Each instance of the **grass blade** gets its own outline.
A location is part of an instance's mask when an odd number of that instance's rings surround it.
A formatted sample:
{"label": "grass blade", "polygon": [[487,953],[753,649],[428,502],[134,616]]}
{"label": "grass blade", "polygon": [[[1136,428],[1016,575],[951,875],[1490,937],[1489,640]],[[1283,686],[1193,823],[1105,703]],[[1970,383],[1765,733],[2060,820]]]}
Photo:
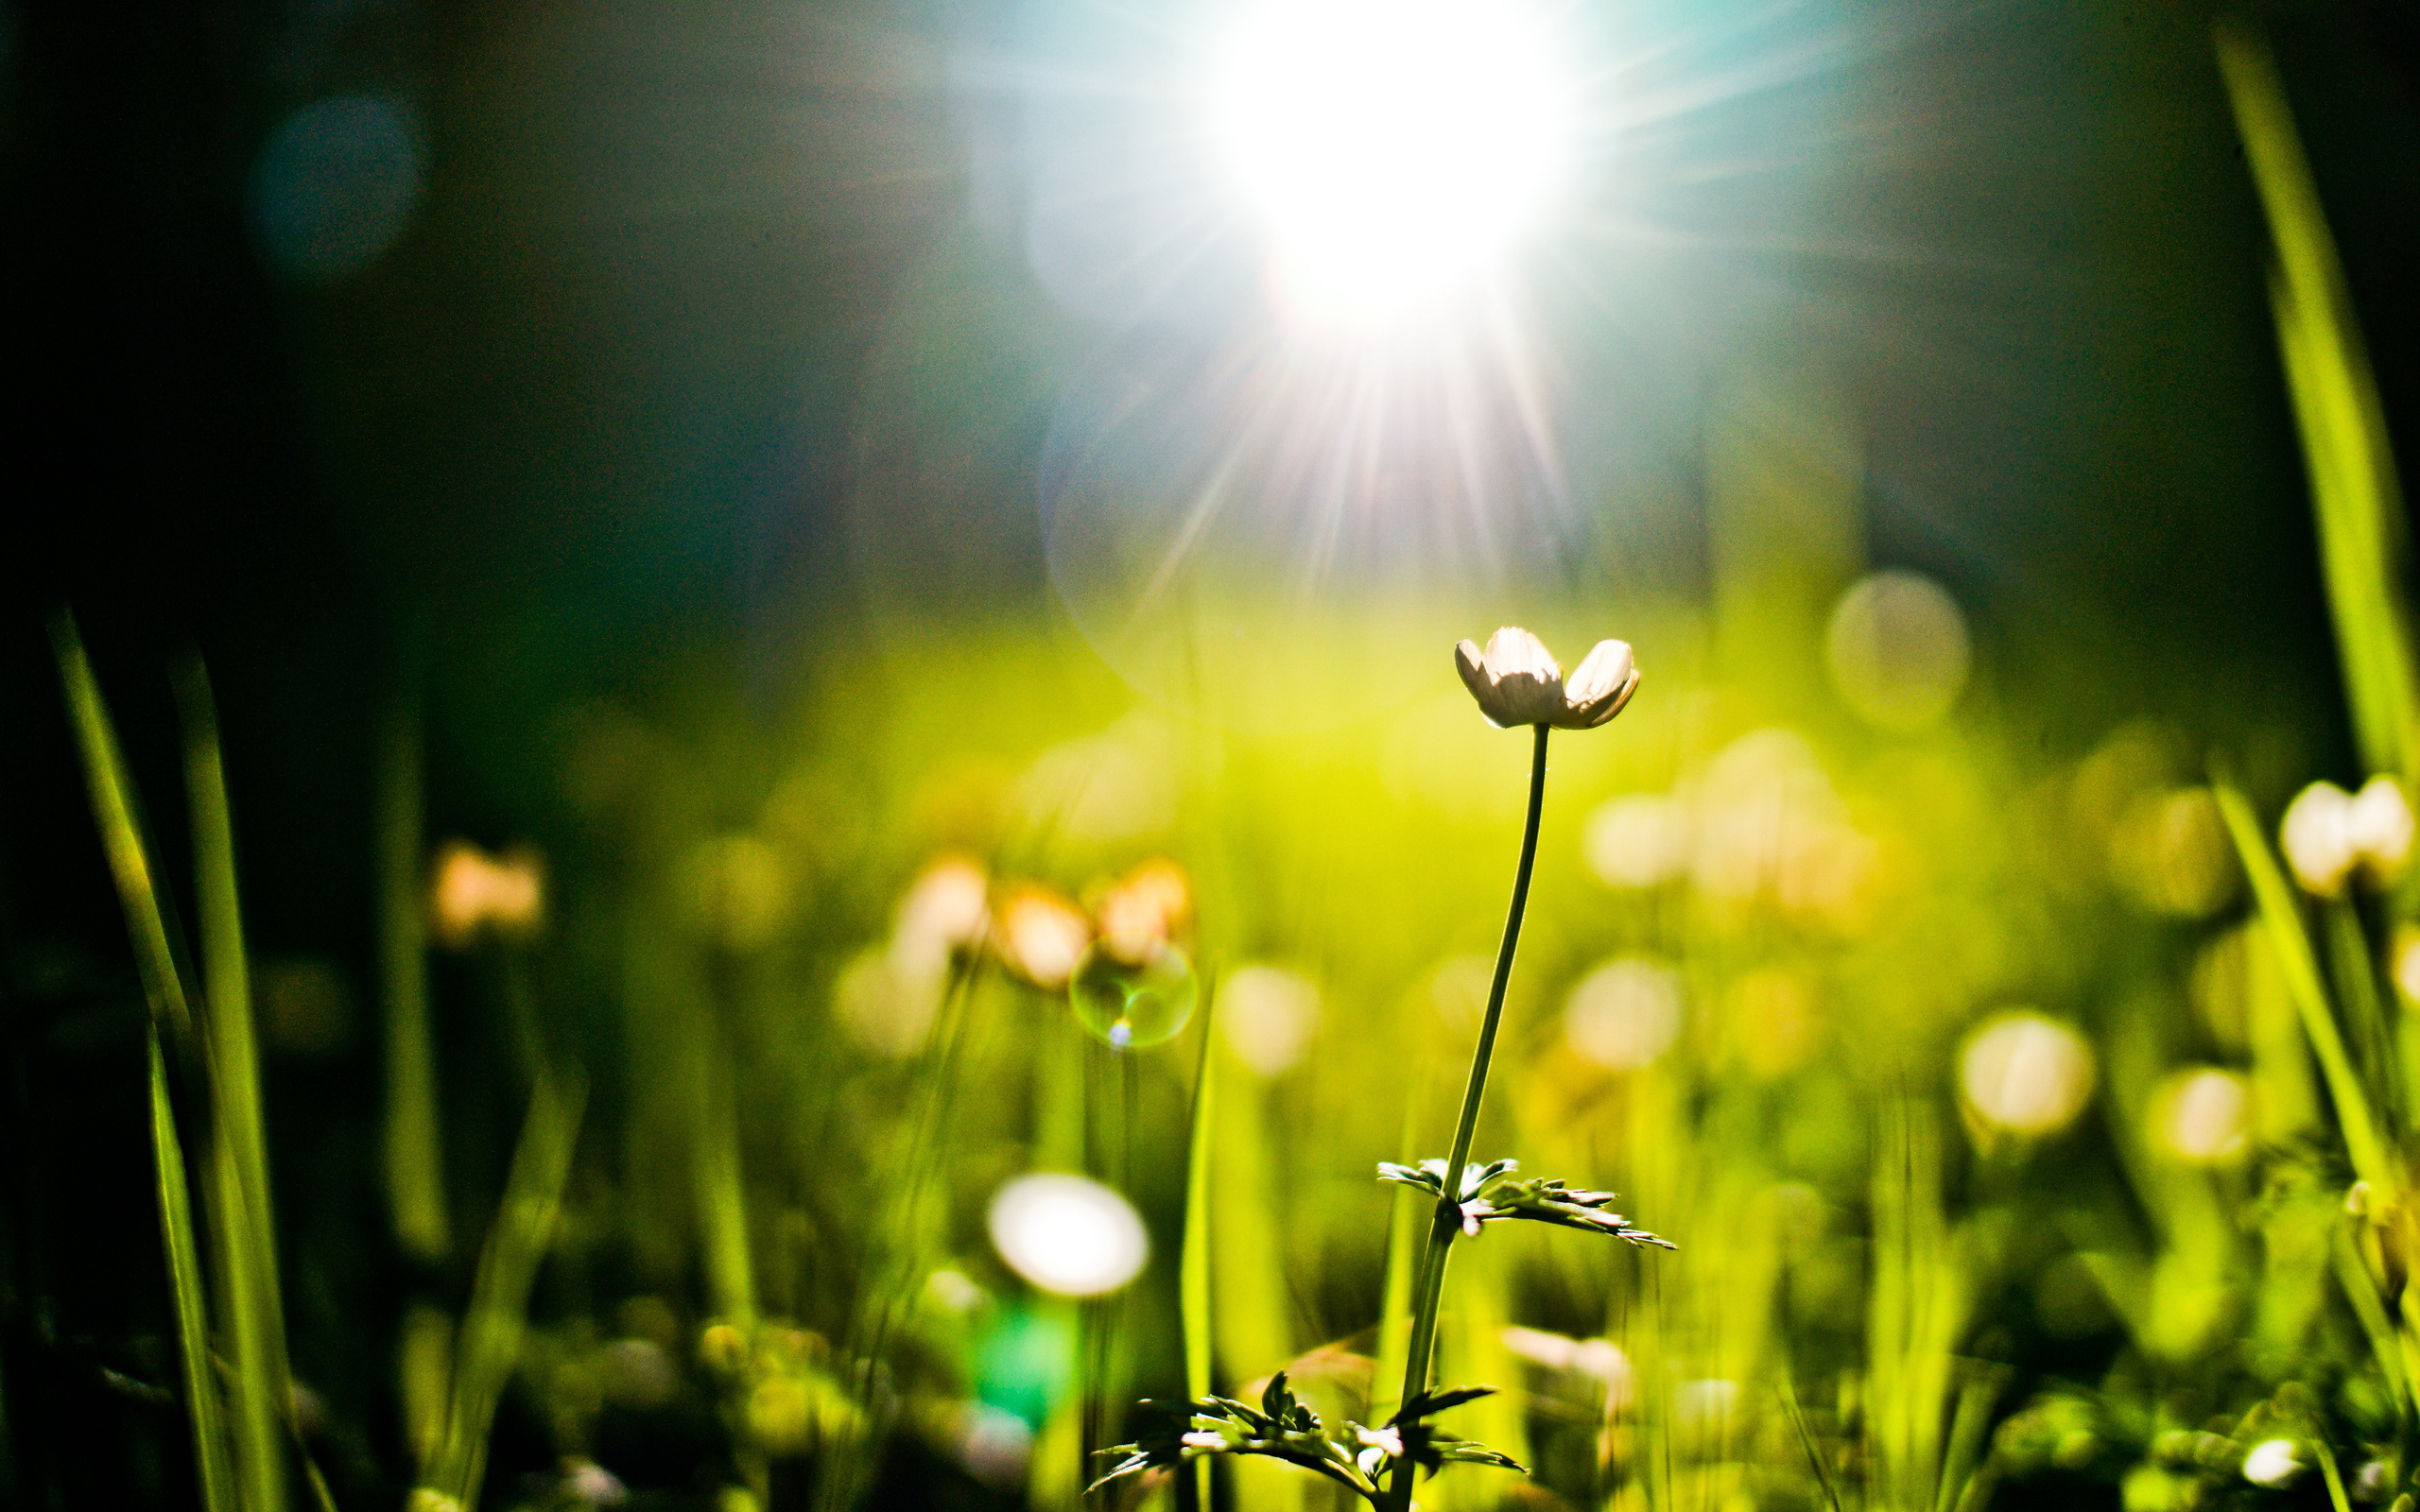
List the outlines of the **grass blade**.
{"label": "grass blade", "polygon": [[185,757],[196,865],[205,1013],[201,1017],[212,1096],[210,1218],[218,1267],[221,1328],[230,1347],[236,1473],[251,1512],[282,1512],[287,1501],[284,1426],[290,1396],[250,989],[233,852],[233,833],[212,696],[205,671],[197,658],[182,665],[176,681],[185,727]]}
{"label": "grass blade", "polygon": [[236,1512],[242,1505],[229,1456],[225,1418],[213,1371],[206,1309],[183,1159],[168,1095],[167,1078],[156,1026],[147,1037],[151,1135],[157,1174],[158,1200],[169,1268],[199,1479],[206,1512]]}
{"label": "grass blade", "polygon": [[2400,1190],[2375,1124],[2369,1101],[2331,1010],[2315,954],[2289,885],[2245,797],[2227,782],[2217,782],[2213,789],[2254,893],[2278,965],[2325,1079],[2349,1158],[2358,1176],[2384,1196]]}
{"label": "grass blade", "polygon": [[1824,1455],[1817,1444],[1797,1398],[1791,1366],[1784,1365],[1776,1373],[1780,1400],[1802,1450],[1818,1482],[1829,1512],[1843,1512],[1842,1503]]}
{"label": "grass blade", "polygon": [[[1217,1093],[1213,1033],[1217,1005],[1216,990],[1205,990],[1201,1056],[1190,1112],[1183,1238],[1179,1272],[1179,1300],[1187,1398],[1199,1400],[1214,1390],[1214,1344],[1211,1283],[1210,1178],[1213,1113]],[[1206,1457],[1195,1459],[1192,1476],[1196,1506],[1206,1512],[1211,1504],[1211,1465]]]}
{"label": "grass blade", "polygon": [[2217,53],[2251,171],[2268,219],[2276,258],[2271,290],[2281,352],[2309,472],[2323,564],[2359,748],[2369,771],[2406,774],[2413,738],[2416,701],[2409,616],[2399,587],[2403,566],[2402,506],[2381,406],[2341,265],[2278,75],[2264,39],[2250,27],[2229,20],[2215,30]]}
{"label": "grass blade", "polygon": [[471,1298],[460,1331],[443,1438],[424,1487],[450,1500],[451,1505],[472,1512],[484,1476],[488,1441],[496,1407],[520,1353],[530,1293],[551,1240],[570,1168],[585,1100],[585,1082],[576,1076],[561,1081],[551,1074],[539,1077],[513,1157],[500,1210],[481,1251]]}
{"label": "grass blade", "polygon": [[400,696],[386,711],[380,740],[375,843],[380,888],[380,946],[386,1034],[385,1159],[391,1215],[397,1238],[406,1251],[424,1261],[441,1260],[450,1246],[450,1227],[444,1193],[437,1100],[437,1079],[428,1005],[424,904],[421,736],[417,712]]}
{"label": "grass blade", "polygon": [[93,809],[133,944],[138,972],[155,1022],[167,1025],[173,1039],[182,1043],[192,1034],[192,1015],[147,850],[144,841],[131,785],[114,730],[72,617],[62,611],[52,619],[51,631],[70,715],[77,737]]}

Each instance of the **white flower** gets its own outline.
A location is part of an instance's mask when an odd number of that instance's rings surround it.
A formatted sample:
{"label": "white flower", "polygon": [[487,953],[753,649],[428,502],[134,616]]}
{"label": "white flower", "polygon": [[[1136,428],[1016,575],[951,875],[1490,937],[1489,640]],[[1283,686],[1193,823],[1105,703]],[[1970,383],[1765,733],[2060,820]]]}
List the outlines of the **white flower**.
{"label": "white flower", "polygon": [[2381,886],[2394,880],[2410,857],[2416,823],[2401,786],[2384,775],[2372,777],[2356,795],[2325,781],[2310,783],[2290,803],[2281,824],[2280,844],[2297,879],[2308,891],[2325,898],[2339,895],[2357,868]]}
{"label": "white flower", "polygon": [[2352,797],[2335,783],[2324,781],[2310,783],[2288,805],[2281,826],[2280,840],[2287,861],[2304,888],[2315,894],[2330,897],[2341,891],[2351,870],[2360,858],[2350,825]]}
{"label": "white flower", "polygon": [[1494,1215],[1495,1211],[1491,1204],[1483,1200],[1475,1199],[1460,1203],[1462,1231],[1467,1237],[1476,1238],[1479,1235],[1482,1222],[1487,1218]]}
{"label": "white flower", "polygon": [[[1375,1454],[1391,1458],[1401,1458],[1404,1452],[1400,1431],[1392,1426],[1374,1429],[1356,1426],[1357,1439]],[[1363,1455],[1365,1460],[1373,1456]]]}
{"label": "white flower", "polygon": [[1185,1433],[1182,1435],[1181,1442],[1184,1447],[1216,1452],[1226,1448],[1226,1440],[1222,1435],[1214,1431],[1199,1430]]}
{"label": "white flower", "polygon": [[2351,799],[2347,812],[2347,827],[2363,864],[2375,881],[2382,885],[2394,880],[2410,855],[2414,834],[2414,817],[2401,787],[2392,778],[2374,775]]}
{"label": "white flower", "polygon": [[2025,1138],[2055,1133],[2077,1117],[2091,1094],[2095,1069],[2090,1044],[2073,1028],[2028,1009],[1996,1015],[1969,1037],[1961,1058],[1961,1089],[1969,1108],[1985,1125]]}
{"label": "white flower", "polygon": [[1483,651],[1471,640],[1459,643],[1456,654],[1458,670],[1486,717],[1499,728],[1544,725],[1575,730],[1600,726],[1617,714],[1633,696],[1640,678],[1630,645],[1611,639],[1599,642],[1567,677],[1541,641],[1526,629],[1506,626],[1494,633]]}
{"label": "white flower", "polygon": [[2265,1487],[2274,1488],[2284,1486],[2297,1476],[2303,1468],[2296,1455],[2294,1442],[2284,1437],[2262,1441],[2248,1452],[2242,1464],[2242,1473],[2247,1481]]}

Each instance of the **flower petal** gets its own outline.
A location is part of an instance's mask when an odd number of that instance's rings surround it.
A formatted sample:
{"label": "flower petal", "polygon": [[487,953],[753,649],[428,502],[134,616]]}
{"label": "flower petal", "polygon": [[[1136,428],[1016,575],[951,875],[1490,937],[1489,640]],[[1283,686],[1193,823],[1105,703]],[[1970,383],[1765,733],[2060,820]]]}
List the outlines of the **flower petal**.
{"label": "flower petal", "polygon": [[1483,663],[1482,652],[1477,644],[1465,638],[1456,646],[1456,667],[1464,684],[1484,710],[1492,699],[1492,684]]}
{"label": "flower petal", "polygon": [[1636,666],[1633,648],[1625,642],[1609,639],[1599,642],[1565,679],[1565,699],[1575,708],[1598,702],[1619,690],[1630,679]]}
{"label": "flower petal", "polygon": [[1492,681],[1500,682],[1509,676],[1523,675],[1539,680],[1561,679],[1563,670],[1540,639],[1524,628],[1507,626],[1500,627],[1491,636],[1483,655],[1485,668]]}
{"label": "flower petal", "polygon": [[1539,638],[1517,627],[1503,627],[1492,636],[1480,660],[1488,688],[1472,687],[1485,715],[1503,728],[1550,723],[1564,713],[1562,670]]}
{"label": "flower petal", "polygon": [[1634,667],[1625,682],[1614,691],[1590,703],[1571,703],[1564,717],[1555,721],[1560,727],[1570,729],[1592,729],[1605,724],[1621,712],[1634,696],[1642,675]]}

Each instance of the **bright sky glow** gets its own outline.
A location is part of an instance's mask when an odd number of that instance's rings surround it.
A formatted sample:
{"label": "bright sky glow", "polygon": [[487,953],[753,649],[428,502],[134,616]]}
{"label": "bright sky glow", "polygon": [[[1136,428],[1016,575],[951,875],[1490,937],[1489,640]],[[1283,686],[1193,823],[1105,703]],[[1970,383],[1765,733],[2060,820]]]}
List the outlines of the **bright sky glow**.
{"label": "bright sky glow", "polygon": [[1223,163],[1264,221],[1286,295],[1317,315],[1357,323],[1390,318],[1474,281],[1538,224],[1571,166],[1574,89],[1551,26],[1522,0],[1275,0],[1246,18],[1219,58],[1212,92],[1213,127]]}

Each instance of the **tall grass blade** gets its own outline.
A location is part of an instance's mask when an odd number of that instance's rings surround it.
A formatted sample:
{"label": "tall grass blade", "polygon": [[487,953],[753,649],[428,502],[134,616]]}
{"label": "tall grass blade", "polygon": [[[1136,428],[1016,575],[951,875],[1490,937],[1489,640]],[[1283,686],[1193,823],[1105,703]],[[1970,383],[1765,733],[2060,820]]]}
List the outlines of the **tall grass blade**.
{"label": "tall grass blade", "polygon": [[[1179,1269],[1180,1320],[1188,1400],[1198,1400],[1213,1392],[1215,1347],[1211,1284],[1212,1246],[1210,1194],[1213,1118],[1217,1095],[1213,1030],[1218,1003],[1215,991],[1205,990],[1201,1056],[1190,1108],[1183,1237]],[[1191,1475],[1195,1506],[1206,1512],[1211,1504],[1211,1467],[1207,1456],[1195,1459]]]}
{"label": "tall grass blade", "polygon": [[113,729],[72,617],[61,610],[50,624],[71,720],[78,739],[92,806],[132,940],[139,975],[153,1016],[181,1044],[193,1034],[192,1013],[136,809],[134,795]]}
{"label": "tall grass blade", "polygon": [[2416,700],[2409,612],[2400,589],[2404,561],[2403,507],[2377,387],[2364,351],[2342,269],[2273,60],[2260,33],[2231,19],[2215,29],[2218,57],[2252,174],[2266,214],[2275,253],[2271,294],[2283,362],[2307,459],[2325,573],[2358,745],[2368,771],[2407,775],[2413,744]]}
{"label": "tall grass blade", "polygon": [[243,1505],[228,1451],[227,1426],[214,1371],[198,1249],[183,1160],[168,1095],[167,1077],[156,1026],[147,1036],[151,1136],[155,1159],[158,1199],[169,1268],[188,1406],[195,1447],[197,1474],[206,1512],[235,1512]]}
{"label": "tall grass blade", "polygon": [[422,749],[418,710],[400,695],[385,711],[379,736],[375,838],[380,897],[379,939],[385,1025],[386,1091],[384,1153],[391,1218],[397,1238],[406,1251],[424,1261],[442,1260],[451,1244],[437,1104],[437,1082],[427,990],[423,881]]}
{"label": "tall grass blade", "polygon": [[250,988],[237,888],[233,825],[213,701],[205,671],[197,658],[181,666],[176,682],[184,724],[185,761],[196,864],[205,1012],[202,1018],[212,1096],[210,1218],[218,1268],[221,1328],[229,1345],[237,1471],[251,1512],[284,1512],[287,1486],[283,1427],[290,1396]]}
{"label": "tall grass blade", "polygon": [[473,1512],[484,1475],[489,1437],[498,1401],[519,1356],[530,1294],[552,1236],[577,1142],[586,1094],[584,1078],[550,1073],[538,1078],[510,1167],[500,1210],[481,1250],[471,1298],[460,1329],[442,1441],[423,1486],[466,1512]]}
{"label": "tall grass blade", "polygon": [[2214,782],[2214,792],[2254,893],[2274,955],[2327,1085],[2349,1158],[2358,1176],[2384,1196],[2399,1190],[2360,1077],[2350,1058],[2329,1004],[2315,954],[2289,885],[2245,797],[2226,782]]}

